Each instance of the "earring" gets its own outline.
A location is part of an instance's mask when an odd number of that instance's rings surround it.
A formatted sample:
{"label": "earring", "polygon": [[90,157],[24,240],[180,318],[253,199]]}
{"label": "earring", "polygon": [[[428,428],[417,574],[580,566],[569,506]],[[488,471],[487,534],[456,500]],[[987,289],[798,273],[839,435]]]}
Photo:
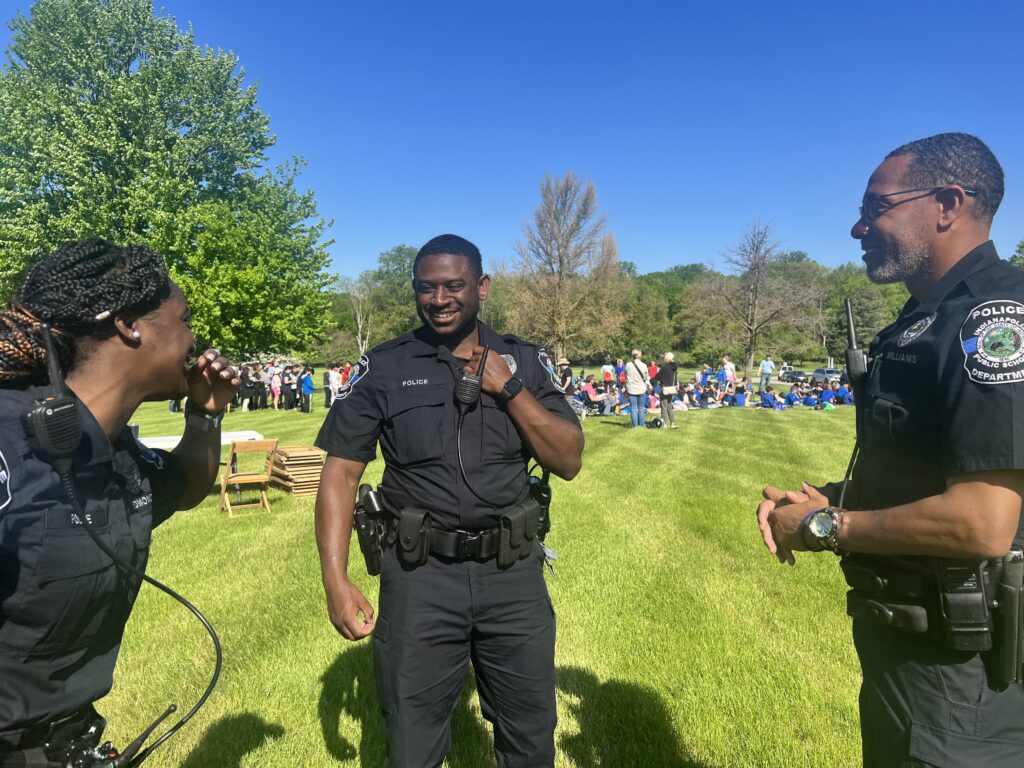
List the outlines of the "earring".
{"label": "earring", "polygon": [[133,338],[137,339],[140,338],[140,332],[138,331],[133,331],[133,335],[132,333]]}

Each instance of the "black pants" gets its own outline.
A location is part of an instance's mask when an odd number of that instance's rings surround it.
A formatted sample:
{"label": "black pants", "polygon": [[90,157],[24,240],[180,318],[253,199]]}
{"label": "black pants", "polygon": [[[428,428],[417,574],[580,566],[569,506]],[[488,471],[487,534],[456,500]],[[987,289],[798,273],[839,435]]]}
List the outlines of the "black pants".
{"label": "black pants", "polygon": [[1006,686],[990,684],[986,674],[984,653],[948,651],[939,640],[855,621],[854,638],[864,676],[860,697],[860,710],[864,767],[869,768],[907,768],[914,766],[1017,768],[1024,765],[1024,686],[1018,684]]}
{"label": "black pants", "polygon": [[297,390],[293,389],[290,387],[285,387],[283,391],[284,393],[284,407],[287,411],[295,408],[297,404]]}
{"label": "black pants", "polygon": [[373,643],[376,675],[389,746],[388,768],[433,768],[441,765],[450,748],[450,720],[466,680],[468,664],[472,659],[483,716],[493,724],[497,768],[550,768],[554,763],[554,732],[556,721],[554,666],[555,617],[544,582],[541,546],[535,543],[535,554],[501,571],[494,561],[453,563],[431,557],[425,565],[409,570],[397,561],[394,547],[386,553],[382,567],[379,608]]}

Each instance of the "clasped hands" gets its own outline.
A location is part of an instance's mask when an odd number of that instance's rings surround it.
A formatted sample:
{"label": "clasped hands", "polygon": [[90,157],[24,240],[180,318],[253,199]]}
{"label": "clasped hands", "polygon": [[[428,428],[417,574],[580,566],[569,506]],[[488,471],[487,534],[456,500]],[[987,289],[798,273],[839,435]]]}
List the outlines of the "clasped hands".
{"label": "clasped hands", "polygon": [[806,482],[801,482],[802,491],[787,491],[768,485],[761,491],[764,499],[757,507],[757,520],[765,546],[780,562],[795,565],[794,551],[808,551],[802,537],[801,523],[810,512],[829,506],[829,500],[818,489]]}

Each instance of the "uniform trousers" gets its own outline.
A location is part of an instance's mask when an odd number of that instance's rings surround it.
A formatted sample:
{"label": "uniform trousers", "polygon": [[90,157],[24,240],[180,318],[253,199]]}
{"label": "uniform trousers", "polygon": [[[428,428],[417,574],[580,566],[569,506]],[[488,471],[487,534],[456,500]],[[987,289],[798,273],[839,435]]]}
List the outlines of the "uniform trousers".
{"label": "uniform trousers", "polygon": [[1024,767],[1024,687],[1020,684],[1001,685],[990,681],[986,673],[986,653],[947,650],[941,639],[854,621],[854,639],[864,676],[859,698],[864,768],[908,768],[912,766],[1010,768]]}
{"label": "uniform trousers", "polygon": [[543,551],[536,541],[533,555],[501,570],[494,560],[453,562],[431,556],[425,565],[411,569],[398,562],[394,546],[387,551],[382,563],[379,608],[373,640],[376,679],[384,716],[389,749],[388,768],[433,768],[441,765],[449,749],[451,718],[465,683],[469,663],[472,659],[483,716],[493,724],[497,768],[550,768],[554,763],[554,734],[556,715],[554,667],[555,619],[543,576]]}

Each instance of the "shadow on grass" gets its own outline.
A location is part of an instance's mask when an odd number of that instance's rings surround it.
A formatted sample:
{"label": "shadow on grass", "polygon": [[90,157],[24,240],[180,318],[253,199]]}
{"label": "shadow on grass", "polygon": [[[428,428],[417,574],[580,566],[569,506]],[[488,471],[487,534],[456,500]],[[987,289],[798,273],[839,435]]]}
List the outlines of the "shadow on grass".
{"label": "shadow on grass", "polygon": [[579,732],[560,737],[558,747],[576,768],[599,768],[605,766],[643,766],[647,768],[711,768],[708,764],[686,754],[676,735],[669,711],[661,696],[652,688],[616,680],[601,682],[591,671],[578,667],[559,667],[556,676],[558,687],[571,701],[569,708],[579,726]]}
{"label": "shadow on grass", "polygon": [[[383,720],[374,676],[372,647],[368,641],[352,646],[341,653],[321,678],[322,686],[318,709],[321,728],[326,748],[335,760],[352,760],[358,757],[361,768],[376,768],[384,763],[387,751]],[[452,718],[452,745],[446,765],[450,768],[479,768],[482,756],[491,754],[493,750],[489,734],[469,705],[476,689],[470,675]],[[359,731],[359,745],[352,744],[341,733],[340,722],[343,715],[357,722]]]}
{"label": "shadow on grass", "polygon": [[282,726],[267,722],[253,712],[225,716],[217,721],[207,730],[199,744],[191,751],[181,768],[239,768],[245,755],[259,748],[269,739],[280,739],[286,731]]}

